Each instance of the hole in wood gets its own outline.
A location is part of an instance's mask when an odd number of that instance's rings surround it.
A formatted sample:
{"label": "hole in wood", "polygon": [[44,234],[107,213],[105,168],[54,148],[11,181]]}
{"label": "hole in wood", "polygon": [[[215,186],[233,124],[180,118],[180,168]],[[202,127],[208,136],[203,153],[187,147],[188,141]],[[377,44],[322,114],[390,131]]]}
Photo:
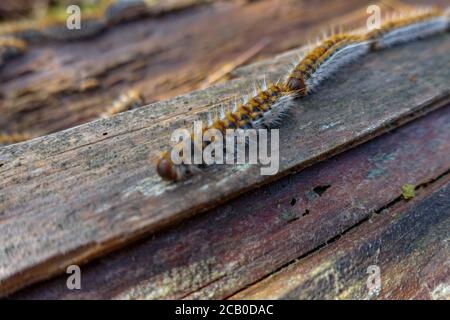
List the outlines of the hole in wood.
{"label": "hole in wood", "polygon": [[313,188],[313,190],[317,195],[322,196],[325,192],[327,189],[331,187],[331,185],[324,185],[320,186],[317,186]]}
{"label": "hole in wood", "polygon": [[108,135],[108,133],[106,132],[104,132],[103,135],[104,136]]}
{"label": "hole in wood", "polygon": [[302,215],[302,217],[303,217],[310,214],[310,213],[309,209],[306,209]]}
{"label": "hole in wood", "polygon": [[297,200],[294,198],[292,198],[290,202],[290,205],[293,206],[296,204]]}

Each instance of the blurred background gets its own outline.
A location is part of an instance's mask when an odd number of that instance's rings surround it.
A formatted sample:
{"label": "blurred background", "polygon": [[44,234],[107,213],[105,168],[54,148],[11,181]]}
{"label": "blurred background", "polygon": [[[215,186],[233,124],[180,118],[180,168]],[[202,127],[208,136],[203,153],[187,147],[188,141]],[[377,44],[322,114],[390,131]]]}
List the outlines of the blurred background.
{"label": "blurred background", "polygon": [[[24,139],[58,131],[97,119],[114,105],[126,93],[133,89],[142,96],[143,104],[147,104],[209,86],[231,78],[230,72],[243,65],[272,57],[283,52],[312,42],[325,31],[365,27],[368,4],[379,4],[383,15],[398,11],[410,9],[417,5],[448,6],[448,1],[437,0],[429,1],[386,0],[376,1],[354,0],[234,0],[224,1],[188,0],[158,0],[140,1],[120,1],[113,20],[107,22],[106,27],[80,39],[66,39],[64,34],[58,39],[25,40],[26,47],[21,54],[4,61],[0,68],[0,135],[23,134]],[[10,37],[13,31],[28,21],[53,21],[68,14],[64,11],[69,4],[78,4],[81,9],[81,23],[83,29],[83,18],[105,20],[106,9],[117,2],[112,0],[2,0],[0,4],[0,37]]]}

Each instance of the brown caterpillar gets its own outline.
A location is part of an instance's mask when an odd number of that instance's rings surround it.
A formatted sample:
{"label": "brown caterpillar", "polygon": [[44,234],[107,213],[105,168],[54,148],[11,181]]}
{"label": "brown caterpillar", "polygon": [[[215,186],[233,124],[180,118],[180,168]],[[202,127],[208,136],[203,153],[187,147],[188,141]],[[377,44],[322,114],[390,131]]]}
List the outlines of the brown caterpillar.
{"label": "brown caterpillar", "polygon": [[[405,18],[396,19],[383,24],[380,30],[371,31],[365,34],[340,34],[332,36],[322,42],[310,51],[294,68],[288,75],[284,83],[270,86],[259,91],[242,105],[238,106],[233,111],[223,112],[221,116],[208,126],[205,130],[212,128],[217,129],[223,133],[225,129],[271,127],[279,122],[281,118],[294,104],[294,98],[310,94],[317,90],[322,81],[328,78],[338,70],[367,53],[372,49],[377,49],[420,38],[444,31],[450,27],[450,9],[445,14],[441,11],[429,10],[416,12]],[[157,172],[163,179],[171,181],[180,181],[185,179],[201,169],[203,165],[174,164],[171,157],[171,152],[180,148],[181,141],[170,151],[165,152],[159,157],[156,167]],[[201,148],[205,147],[207,143],[203,142]]]}
{"label": "brown caterpillar", "polygon": [[8,22],[0,24],[0,36],[3,35],[13,36],[28,41],[46,38],[53,40],[70,40],[86,38],[97,34],[104,30],[108,25],[112,25],[145,14],[148,7],[147,3],[143,0],[101,0],[94,11],[82,12],[81,19],[81,29],[75,29],[71,30],[67,28],[65,19],[60,16],[47,15],[43,18],[36,20],[24,20],[17,22]]}
{"label": "brown caterpillar", "polygon": [[[335,35],[326,40],[304,57],[289,75],[284,84],[272,85],[258,92],[251,98],[231,112],[224,113],[213,123],[209,124],[204,130],[217,129],[225,134],[226,129],[273,128],[280,122],[282,118],[294,104],[294,99],[312,92],[314,87],[318,85],[320,81],[326,78],[340,66],[356,58],[355,53],[349,56],[345,53],[346,48],[352,48],[358,45],[363,47],[363,54],[368,50],[368,45],[365,41],[365,37],[353,35]],[[200,170],[201,166],[189,164],[174,164],[171,159],[170,152],[164,152],[157,163],[157,172],[165,180],[180,181]],[[320,68],[326,64],[328,73],[322,72]],[[181,148],[179,144],[173,147],[177,150]],[[362,55],[361,51],[356,51],[357,56]]]}
{"label": "brown caterpillar", "polygon": [[[284,85],[276,84],[272,84],[255,90],[255,95],[242,104],[235,104],[234,110],[225,111],[223,108],[219,117],[214,120],[210,120],[207,126],[203,128],[203,132],[209,129],[217,129],[224,135],[227,129],[269,128],[275,126],[292,105],[294,99],[298,94],[295,92],[288,92]],[[163,179],[174,181],[180,181],[200,170],[201,166],[190,164],[183,164],[175,165],[171,159],[171,151],[167,151],[160,156],[157,165],[157,172]],[[183,141],[174,147],[179,150]],[[209,143],[203,142],[202,148],[205,148]],[[195,147],[193,143],[191,147]],[[191,141],[194,141],[192,137]]]}
{"label": "brown caterpillar", "polygon": [[141,107],[144,103],[144,99],[140,92],[134,89],[132,89],[120,95],[118,99],[114,100],[111,107],[106,110],[106,111],[99,116],[102,118],[108,118],[115,114],[117,114],[126,111],[135,109]]}
{"label": "brown caterpillar", "polygon": [[309,52],[294,68],[287,77],[286,84],[290,91],[299,91],[303,96],[314,92],[322,81],[328,78],[342,66],[347,64],[355,60],[359,57],[367,53],[369,49],[369,44],[365,35],[337,34],[325,40]]}
{"label": "brown caterpillar", "polygon": [[4,63],[4,61],[5,61],[26,51],[27,47],[26,43],[22,40],[16,38],[10,37],[0,37],[0,65]]}
{"label": "brown caterpillar", "polygon": [[20,20],[22,21],[17,21],[4,23],[0,24],[0,36],[5,36],[12,37],[27,41],[35,39],[40,37],[38,25],[38,22],[33,20]]}
{"label": "brown caterpillar", "polygon": [[382,49],[402,43],[421,38],[445,31],[449,26],[449,18],[443,11],[436,9],[420,9],[405,13],[402,17],[395,19],[390,19],[381,25],[381,28],[370,31],[367,35],[368,40],[372,41],[372,49]]}
{"label": "brown caterpillar", "polygon": [[[45,39],[61,41],[66,41],[83,39],[92,37],[102,32],[109,26],[142,15],[146,13],[147,5],[145,1],[141,0],[101,0],[95,11],[82,14],[81,29],[68,29],[66,25],[66,20],[59,17],[49,15],[39,20],[25,20],[14,22],[0,23],[0,37],[6,36],[26,41],[39,41]],[[14,47],[3,46],[0,42],[0,65],[4,63],[7,59],[23,51],[11,51]]]}
{"label": "brown caterpillar", "polygon": [[28,133],[11,133],[13,134],[0,133],[0,146],[4,146],[7,145],[21,142],[29,140],[33,138],[33,135],[32,135]]}

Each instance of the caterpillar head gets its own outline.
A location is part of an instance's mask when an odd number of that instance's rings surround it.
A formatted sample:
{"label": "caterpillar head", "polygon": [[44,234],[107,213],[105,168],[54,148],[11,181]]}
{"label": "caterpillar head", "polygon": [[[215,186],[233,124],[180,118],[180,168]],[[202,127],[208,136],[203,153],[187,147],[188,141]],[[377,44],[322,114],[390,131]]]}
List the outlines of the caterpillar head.
{"label": "caterpillar head", "polygon": [[160,156],[157,163],[156,168],[158,175],[165,180],[172,181],[178,181],[180,177],[175,167],[175,165],[172,161],[170,157],[170,152],[165,152],[160,155]]}
{"label": "caterpillar head", "polygon": [[194,165],[178,164],[174,163],[171,158],[171,151],[169,151],[161,154],[158,160],[156,167],[157,172],[160,177],[165,180],[169,181],[178,182],[184,180],[196,172],[201,170]]}
{"label": "caterpillar head", "polygon": [[304,78],[304,76],[300,71],[296,70],[294,70],[288,77],[286,81],[286,88],[287,86],[289,92],[295,92],[297,96],[302,96],[306,95],[307,90],[306,85]]}
{"label": "caterpillar head", "polygon": [[132,102],[129,109],[130,110],[136,109],[144,105],[145,101],[145,100],[142,94],[137,90],[133,89],[134,90],[130,90],[130,91],[128,94],[129,97]]}

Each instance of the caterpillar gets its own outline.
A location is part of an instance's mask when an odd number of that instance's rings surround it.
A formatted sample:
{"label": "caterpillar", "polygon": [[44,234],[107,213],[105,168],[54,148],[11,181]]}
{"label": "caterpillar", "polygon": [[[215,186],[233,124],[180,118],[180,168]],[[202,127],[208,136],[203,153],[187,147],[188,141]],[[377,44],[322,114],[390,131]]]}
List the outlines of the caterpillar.
{"label": "caterpillar", "polygon": [[22,40],[16,38],[10,37],[0,37],[0,65],[2,65],[5,61],[26,51],[27,47],[26,43]]}
{"label": "caterpillar", "polygon": [[99,33],[105,29],[108,25],[112,25],[132,18],[141,15],[146,12],[148,6],[144,0],[100,0],[95,8],[82,13],[81,29],[68,29],[66,23],[67,13],[61,8],[57,10],[52,10],[53,14],[48,14],[44,17],[36,20],[29,19],[16,22],[8,22],[0,24],[0,36],[11,36],[28,41],[37,41],[46,38],[52,40],[76,40],[90,37]]}
{"label": "caterpillar", "polygon": [[[94,10],[82,13],[81,29],[68,29],[66,25],[66,12],[61,10],[37,20],[30,19],[12,22],[0,23],[0,37],[5,37],[12,38],[28,42],[32,42],[40,41],[45,39],[49,40],[64,41],[78,40],[92,37],[104,31],[107,27],[143,14],[145,13],[148,5],[142,0],[101,0]],[[0,41],[0,65],[4,64],[6,59],[26,50],[12,51],[13,47],[7,45]]]}
{"label": "caterpillar", "polygon": [[140,92],[134,89],[132,89],[120,95],[118,99],[114,100],[111,107],[106,110],[105,112],[100,115],[100,118],[108,118],[113,115],[119,113],[126,111],[135,109],[141,107],[144,103],[144,99]]}
{"label": "caterpillar", "polygon": [[[224,135],[227,129],[247,129],[254,128],[256,129],[275,126],[282,117],[293,105],[297,92],[289,92],[284,85],[276,84],[272,84],[268,85],[264,83],[261,88],[255,88],[254,95],[243,103],[239,104],[236,103],[233,109],[227,111],[221,109],[220,116],[215,119],[209,119],[208,124],[203,130],[203,134],[206,130],[213,129],[219,130]],[[167,151],[162,154],[157,164],[157,172],[163,179],[174,181],[180,181],[193,174],[198,171],[203,165],[185,164],[175,165],[171,159],[171,151]],[[182,149],[183,140],[174,147],[177,149]],[[201,143],[203,149],[210,143],[205,141]],[[194,141],[192,134],[191,141]],[[192,143],[193,148],[197,147]]]}
{"label": "caterpillar", "polygon": [[21,142],[26,141],[33,138],[33,135],[32,135],[28,133],[14,133],[10,134],[4,133],[0,133],[0,148],[1,146],[5,146],[7,145]]}
{"label": "caterpillar", "polygon": [[[294,100],[316,92],[322,82],[330,77],[338,70],[371,51],[386,48],[401,43],[421,38],[445,31],[450,28],[450,9],[444,12],[436,10],[421,10],[409,13],[407,16],[396,19],[392,19],[382,25],[380,29],[362,33],[339,34],[329,37],[310,50],[288,74],[284,81],[255,91],[254,95],[241,104],[236,106],[232,111],[222,112],[220,116],[213,121],[210,121],[204,131],[212,128],[224,133],[227,129],[272,128],[279,124],[283,116],[296,105]],[[162,179],[175,182],[184,180],[202,169],[206,165],[180,164],[174,164],[171,157],[171,151],[180,150],[183,141],[177,144],[171,149],[162,153],[157,159],[156,168],[157,173]],[[206,147],[209,142],[202,142],[201,147]],[[200,147],[192,144],[193,149]]]}
{"label": "caterpillar", "polygon": [[18,21],[5,23],[0,24],[0,36],[4,36],[17,38],[26,41],[28,41],[41,38],[37,21],[31,20],[22,20]]}
{"label": "caterpillar", "polygon": [[445,31],[449,26],[449,20],[448,15],[437,9],[420,9],[412,11],[397,19],[390,19],[381,25],[380,29],[375,29],[367,34],[367,38],[373,41],[372,49],[381,49],[393,46],[405,42],[429,36]]}
{"label": "caterpillar", "polygon": [[365,35],[351,34],[339,34],[330,37],[322,42],[308,53],[294,68],[287,77],[286,84],[290,91],[298,91],[303,95],[307,95],[314,92],[323,80],[327,79],[341,67],[355,60],[369,51],[369,43]]}

